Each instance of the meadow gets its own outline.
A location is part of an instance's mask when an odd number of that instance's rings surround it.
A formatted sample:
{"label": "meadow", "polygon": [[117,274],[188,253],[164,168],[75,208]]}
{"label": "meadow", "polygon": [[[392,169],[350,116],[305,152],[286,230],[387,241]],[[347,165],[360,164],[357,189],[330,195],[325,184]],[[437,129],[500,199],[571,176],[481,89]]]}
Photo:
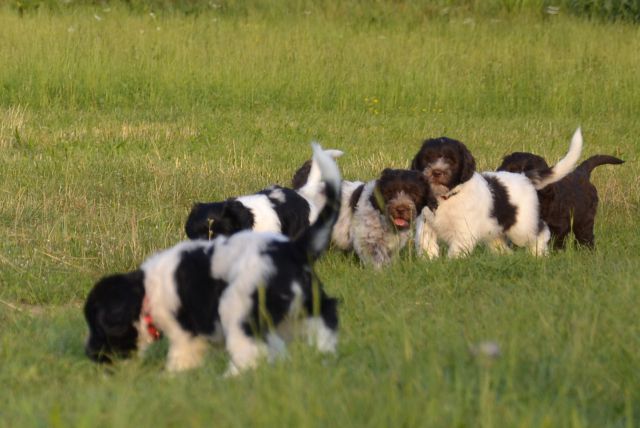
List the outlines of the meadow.
{"label": "meadow", "polygon": [[[23,12],[12,3],[0,3],[0,383],[0,426],[233,426],[636,427],[640,422],[640,322],[638,318],[640,255],[640,185],[637,160],[640,153],[640,27],[628,22],[602,22],[561,12],[551,15],[524,8],[479,11],[438,2],[418,13],[405,2],[319,2],[308,8],[304,2],[270,3],[271,8],[238,1],[235,8],[213,7],[196,14],[101,4],[55,10],[37,7]],[[184,239],[183,224],[193,200],[215,200],[255,191],[273,183],[287,184],[296,168],[310,155],[310,140],[346,151],[339,163],[345,179],[371,180],[385,167],[405,168],[425,138],[446,135],[467,143],[481,170],[495,169],[504,155],[517,150],[535,151],[553,162],[565,154],[571,134],[581,125],[585,140],[583,158],[600,153],[622,157],[625,165],[598,167],[591,176],[601,195],[594,252],[574,248],[537,259],[521,251],[498,257],[480,249],[464,260],[423,260],[409,247],[393,265],[378,273],[362,267],[353,255],[332,250],[316,265],[329,293],[340,298],[340,343],[336,357],[321,357],[302,343],[292,343],[288,359],[227,380],[222,377],[228,358],[222,350],[212,348],[204,368],[172,377],[163,371],[165,343],[156,344],[145,358],[121,362],[109,369],[94,365],[82,353],[87,329],[80,309],[87,292],[98,278],[109,273],[133,269],[148,255]],[[485,341],[498,345],[499,356],[485,356],[476,351]]]}

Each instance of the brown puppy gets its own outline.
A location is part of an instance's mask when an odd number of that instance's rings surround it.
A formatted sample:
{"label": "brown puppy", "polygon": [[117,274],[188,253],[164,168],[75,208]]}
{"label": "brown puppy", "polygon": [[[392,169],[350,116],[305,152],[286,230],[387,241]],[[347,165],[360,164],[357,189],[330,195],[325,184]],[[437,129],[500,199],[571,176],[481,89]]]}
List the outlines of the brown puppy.
{"label": "brown puppy", "polygon": [[[550,230],[555,249],[564,249],[566,242],[566,238],[572,231],[577,242],[589,248],[594,248],[594,223],[599,199],[597,190],[590,180],[590,175],[593,169],[600,165],[607,164],[620,164],[624,161],[615,157],[606,155],[595,155],[583,162],[571,173],[561,180],[538,191],[541,218],[546,222]],[[541,175],[545,175],[549,169],[547,162],[541,157],[527,152],[515,152],[505,157],[497,170],[518,173],[537,172]]]}

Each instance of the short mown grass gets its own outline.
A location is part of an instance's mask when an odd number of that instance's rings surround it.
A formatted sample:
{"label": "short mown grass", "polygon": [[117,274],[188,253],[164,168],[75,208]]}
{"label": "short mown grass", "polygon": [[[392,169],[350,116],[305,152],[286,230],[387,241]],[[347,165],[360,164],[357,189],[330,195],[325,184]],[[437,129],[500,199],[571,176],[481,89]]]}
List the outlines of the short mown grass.
{"label": "short mown grass", "polygon": [[[22,15],[11,5],[0,8],[0,324],[0,425],[5,426],[463,426],[637,426],[640,415],[640,323],[637,316],[640,237],[636,231],[640,198],[637,168],[640,100],[640,30],[636,26],[585,21],[565,14],[545,17],[537,13],[478,14],[464,8],[417,18],[405,7],[387,15],[388,3],[371,4],[369,12],[381,19],[365,19],[356,2],[339,14],[323,3],[296,15],[289,10],[249,8],[250,13],[232,14],[215,9],[192,15],[135,12],[115,3],[51,11],[43,7]],[[422,261],[408,248],[393,265],[379,273],[361,267],[354,256],[332,250],[317,265],[329,293],[340,297],[341,335],[338,356],[325,359],[300,343],[292,344],[289,359],[230,380],[222,378],[228,357],[214,348],[202,369],[172,377],[163,372],[165,343],[156,345],[145,359],[121,363],[108,370],[94,366],[82,353],[86,329],[80,307],[93,282],[107,273],[132,269],[153,252],[185,239],[182,226],[192,202],[249,193],[273,183],[287,184],[295,168],[309,156],[311,139],[347,152],[339,162],[346,179],[371,179],[385,167],[406,167],[425,137],[447,135],[466,142],[482,169],[492,169],[512,150],[532,150],[553,162],[565,154],[571,133],[580,125],[585,137],[584,158],[600,152],[625,158],[625,165],[600,167],[592,173],[601,197],[594,252],[571,249],[538,260],[522,252],[499,258],[481,249],[465,260]],[[498,358],[479,357],[471,351],[487,340],[500,346]]]}

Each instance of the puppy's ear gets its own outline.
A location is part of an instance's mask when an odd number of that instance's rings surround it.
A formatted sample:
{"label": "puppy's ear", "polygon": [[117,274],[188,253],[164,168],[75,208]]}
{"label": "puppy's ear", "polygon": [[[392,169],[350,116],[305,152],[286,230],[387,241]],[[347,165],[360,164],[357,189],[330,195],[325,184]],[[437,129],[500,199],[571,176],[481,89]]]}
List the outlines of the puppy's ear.
{"label": "puppy's ear", "polygon": [[414,157],[411,163],[410,169],[413,170],[417,170],[422,172],[424,168],[424,166],[422,162],[422,151],[423,153],[422,147]]}
{"label": "puppy's ear", "polygon": [[423,209],[426,205],[430,210],[434,211],[437,207],[438,203],[436,198],[429,187],[428,191],[425,192],[425,196],[423,200]]}
{"label": "puppy's ear", "polygon": [[224,209],[224,203],[216,202],[212,203],[195,203],[192,208],[185,224],[185,230],[186,234],[189,239],[208,239],[210,226],[213,221],[218,221],[220,218]]}
{"label": "puppy's ear", "polygon": [[125,335],[133,321],[137,318],[134,313],[132,306],[127,302],[122,302],[118,305],[101,311],[98,316],[98,320],[104,331],[108,337],[119,337]]}
{"label": "puppy's ear", "polygon": [[227,231],[229,233],[234,233],[241,230],[253,228],[254,222],[253,216],[250,210],[239,202],[237,201],[233,201],[227,204],[226,204],[223,217],[227,217],[230,221],[231,226],[234,230]]}
{"label": "puppy's ear", "polygon": [[297,190],[303,187],[307,183],[311,168],[312,162],[311,160],[306,160],[302,165],[294,174],[292,180],[291,184],[293,189]]}
{"label": "puppy's ear", "polygon": [[459,144],[459,151],[461,162],[460,170],[459,183],[465,182],[471,179],[476,169],[476,165],[475,160],[471,153],[464,144]]}

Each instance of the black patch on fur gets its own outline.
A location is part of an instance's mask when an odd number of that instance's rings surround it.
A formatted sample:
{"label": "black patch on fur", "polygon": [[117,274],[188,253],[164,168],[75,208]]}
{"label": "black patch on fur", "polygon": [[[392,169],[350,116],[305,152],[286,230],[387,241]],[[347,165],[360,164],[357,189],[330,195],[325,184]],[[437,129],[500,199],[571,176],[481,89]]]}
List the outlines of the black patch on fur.
{"label": "black patch on fur", "polygon": [[263,252],[265,257],[269,257],[277,268],[270,277],[268,277],[263,285],[263,300],[260,296],[261,292],[257,290],[252,295],[253,306],[250,318],[243,323],[243,329],[246,334],[253,336],[262,336],[267,333],[270,326],[277,326],[289,313],[291,304],[295,297],[293,287],[294,283],[300,287],[302,304],[308,315],[313,315],[313,281],[316,281],[320,313],[318,314],[329,328],[335,331],[338,327],[337,306],[335,299],[330,298],[326,295],[320,282],[312,270],[311,264],[304,252],[299,251],[298,247],[288,242],[276,242],[271,243]]}
{"label": "black patch on fur", "polygon": [[219,320],[218,307],[221,294],[228,285],[225,281],[217,279],[211,277],[211,259],[214,251],[213,247],[201,247],[185,251],[181,254],[180,261],[175,272],[175,278],[177,286],[177,291],[180,301],[180,306],[175,317],[183,329],[190,332],[194,335],[212,335],[215,330],[215,322]]}
{"label": "black patch on fur", "polygon": [[221,235],[229,236],[240,231],[253,228],[254,222],[254,216],[250,209],[245,206],[234,198],[231,198],[223,202],[203,203],[195,203],[189,215],[185,225],[185,232],[190,239],[209,239]]}
{"label": "black patch on fur", "polygon": [[354,212],[365,186],[366,185],[362,184],[355,189],[352,194],[349,201],[349,205],[352,212]]}
{"label": "black patch on fur", "polygon": [[506,231],[510,229],[515,224],[517,212],[517,207],[510,203],[508,193],[506,187],[495,177],[487,175],[483,175],[483,177],[487,182],[491,191],[493,200],[493,204],[491,216],[497,219],[499,225]]}
{"label": "black patch on fur", "polygon": [[[257,193],[266,195],[272,204],[281,224],[281,233],[293,239],[301,235],[309,226],[309,219],[310,209],[309,204],[306,199],[301,196],[294,190],[278,186],[274,186]],[[285,201],[283,202],[277,198],[271,197],[270,194],[275,191],[279,191],[284,197]]]}
{"label": "black patch on fur", "polygon": [[133,323],[139,319],[145,292],[144,285],[144,272],[140,270],[128,273],[112,275],[101,279],[92,289],[87,298],[84,309],[84,315],[89,327],[89,338],[86,345],[85,352],[88,357],[95,361],[103,363],[111,362],[113,357],[126,357],[137,348],[137,342],[138,332]]}

